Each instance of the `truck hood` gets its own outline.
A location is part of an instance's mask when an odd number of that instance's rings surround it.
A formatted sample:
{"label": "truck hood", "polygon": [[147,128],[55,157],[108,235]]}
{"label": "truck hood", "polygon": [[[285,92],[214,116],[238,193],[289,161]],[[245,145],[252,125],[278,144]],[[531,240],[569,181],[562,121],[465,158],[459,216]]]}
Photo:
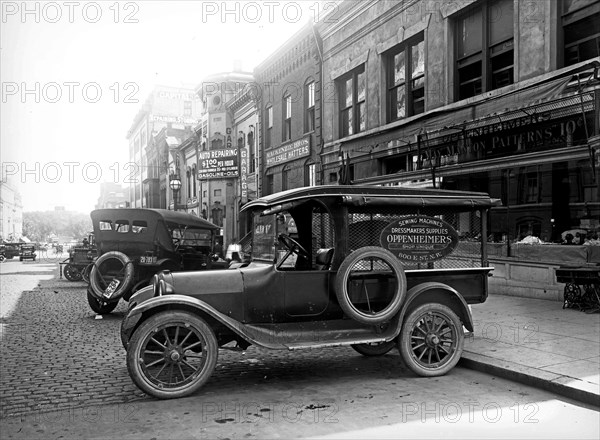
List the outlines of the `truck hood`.
{"label": "truck hood", "polygon": [[243,280],[242,273],[238,270],[233,270],[226,269],[222,270],[216,270],[185,272],[162,272],[161,277],[169,284],[167,294],[174,294],[192,296],[198,297],[204,294],[230,294],[243,292]]}

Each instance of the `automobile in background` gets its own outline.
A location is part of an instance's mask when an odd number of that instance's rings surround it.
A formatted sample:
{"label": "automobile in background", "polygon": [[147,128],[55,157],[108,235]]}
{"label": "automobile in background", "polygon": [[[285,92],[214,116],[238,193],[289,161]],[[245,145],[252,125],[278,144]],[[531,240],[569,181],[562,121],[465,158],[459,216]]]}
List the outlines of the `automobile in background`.
{"label": "automobile in background", "polygon": [[187,213],[157,209],[125,208],[127,209],[100,209],[91,212],[97,257],[91,267],[87,292],[88,303],[94,312],[102,314],[111,312],[117,305],[120,299],[128,300],[132,294],[142,287],[148,285],[153,275],[164,270],[172,272],[197,270],[202,271],[226,266],[226,262],[218,263],[213,251],[217,232],[219,227],[203,219]]}
{"label": "automobile in background", "polygon": [[6,242],[1,245],[2,247],[0,251],[6,260],[7,259],[11,259],[15,257],[20,255],[20,249],[21,243]]}
{"label": "automobile in background", "polygon": [[35,261],[37,256],[36,252],[35,251],[35,244],[31,244],[27,243],[29,244],[21,244],[20,246],[19,259],[20,261],[29,260]]}
{"label": "automobile in background", "polygon": [[[253,219],[250,259],[227,270],[178,272],[166,270],[154,275],[151,286],[140,290],[130,299],[128,312],[120,327],[130,377],[142,391],[158,398],[173,398],[189,395],[206,383],[215,368],[220,347],[243,350],[252,345],[275,350],[295,350],[348,345],[364,356],[380,356],[397,347],[405,364],[419,376],[440,376],[451,370],[462,355],[465,329],[474,331],[469,304],[483,303],[488,296],[487,279],[493,268],[488,265],[486,243],[489,209],[500,203],[483,193],[425,189],[364,186],[317,186],[290,190],[255,199],[242,207]],[[459,237],[466,232],[480,241],[461,244]]]}
{"label": "automobile in background", "polygon": [[69,249],[69,257],[60,263],[61,274],[64,274],[65,278],[70,281],[80,281],[82,280],[89,283],[89,276],[94,262],[97,257],[97,253],[95,243],[94,234],[92,232],[80,242],[76,244]]}

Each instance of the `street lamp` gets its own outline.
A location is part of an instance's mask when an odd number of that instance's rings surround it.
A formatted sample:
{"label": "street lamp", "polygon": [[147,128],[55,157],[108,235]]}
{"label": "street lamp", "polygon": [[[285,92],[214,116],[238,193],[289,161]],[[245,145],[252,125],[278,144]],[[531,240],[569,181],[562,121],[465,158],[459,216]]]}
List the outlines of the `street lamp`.
{"label": "street lamp", "polygon": [[174,211],[177,211],[177,203],[178,193],[182,185],[182,183],[178,176],[174,175],[176,176],[171,177],[170,180],[169,185],[173,193],[174,207]]}

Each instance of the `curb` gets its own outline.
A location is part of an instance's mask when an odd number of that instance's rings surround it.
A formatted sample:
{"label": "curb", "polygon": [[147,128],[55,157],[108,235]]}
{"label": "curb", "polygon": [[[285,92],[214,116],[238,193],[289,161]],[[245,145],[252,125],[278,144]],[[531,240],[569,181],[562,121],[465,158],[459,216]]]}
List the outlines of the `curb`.
{"label": "curb", "polygon": [[541,369],[525,366],[520,364],[470,352],[464,351],[458,364],[463,367],[486,373],[538,388],[575,400],[582,403],[600,408],[600,397],[598,385],[586,382],[579,379],[550,372]]}

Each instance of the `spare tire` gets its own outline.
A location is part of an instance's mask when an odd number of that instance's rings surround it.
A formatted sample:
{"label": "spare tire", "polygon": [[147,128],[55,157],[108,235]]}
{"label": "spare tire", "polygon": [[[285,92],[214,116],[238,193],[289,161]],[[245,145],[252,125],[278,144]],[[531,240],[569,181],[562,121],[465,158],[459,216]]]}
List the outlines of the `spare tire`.
{"label": "spare tire", "polygon": [[[90,275],[90,285],[92,292],[97,298],[105,300],[109,299],[112,300],[117,299],[124,295],[132,285],[134,278],[134,267],[133,263],[124,253],[116,251],[112,251],[102,254],[94,263]],[[104,294],[111,281],[118,280],[118,285],[110,297],[106,298]]]}
{"label": "spare tire", "polygon": [[[335,281],[335,293],[340,306],[347,316],[359,322],[366,324],[376,324],[388,321],[399,311],[406,296],[407,283],[403,267],[397,258],[389,251],[380,247],[369,246],[356,249],[344,259],[338,270]],[[380,285],[376,292],[369,292],[368,287],[379,282],[388,283],[390,277],[387,272],[392,272],[395,280],[395,285],[392,292],[386,291],[385,286]]]}

